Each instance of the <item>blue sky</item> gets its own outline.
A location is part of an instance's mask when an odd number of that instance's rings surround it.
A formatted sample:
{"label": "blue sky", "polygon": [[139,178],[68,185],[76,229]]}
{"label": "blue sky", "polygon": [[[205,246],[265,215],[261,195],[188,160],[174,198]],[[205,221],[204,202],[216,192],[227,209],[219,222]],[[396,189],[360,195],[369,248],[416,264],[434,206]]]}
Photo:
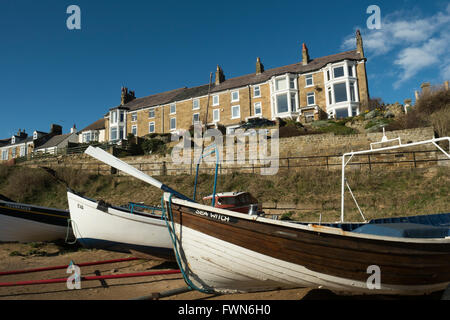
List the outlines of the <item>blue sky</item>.
{"label": "blue sky", "polygon": [[[449,78],[450,8],[448,1],[348,1],[168,1],[158,2],[134,0],[125,1],[83,0],[70,0],[12,1],[0,0],[0,139],[9,137],[19,129],[48,131],[51,123],[61,124],[65,133],[75,124],[79,130],[102,117],[108,109],[120,104],[120,87],[126,86],[135,91],[138,97],[186,86],[190,87],[207,83],[211,73],[219,63],[228,78],[254,72],[256,57],[260,57],[266,69],[301,61],[301,43],[305,41],[313,58],[355,48],[354,32],[359,27],[364,39],[370,94],[387,102],[402,101],[406,98],[411,98],[422,82],[440,83]],[[74,4],[81,8],[81,30],[70,30],[66,27],[67,7]],[[367,6],[377,4],[381,10],[381,30],[369,30],[365,23],[370,15],[366,13]]]}

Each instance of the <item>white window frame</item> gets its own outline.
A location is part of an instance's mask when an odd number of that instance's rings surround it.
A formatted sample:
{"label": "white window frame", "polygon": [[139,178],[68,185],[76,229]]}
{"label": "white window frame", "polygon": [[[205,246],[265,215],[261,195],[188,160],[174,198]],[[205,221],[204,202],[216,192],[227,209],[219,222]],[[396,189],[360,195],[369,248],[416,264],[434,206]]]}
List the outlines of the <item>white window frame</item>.
{"label": "white window frame", "polygon": [[22,157],[26,156],[26,145],[22,145],[21,147],[20,145],[20,157]]}
{"label": "white window frame", "polygon": [[111,119],[111,123],[116,124],[118,119],[117,114],[117,110],[113,110],[115,111],[111,111],[111,116],[110,114]]}
{"label": "white window frame", "polygon": [[356,85],[357,84],[353,81],[350,81],[349,84],[349,90],[350,98],[350,102],[357,102]]}
{"label": "white window frame", "polygon": [[[261,97],[261,89],[260,85],[255,85],[253,88],[253,94],[254,98],[258,98]],[[258,94],[256,93],[257,91],[258,93]]]}
{"label": "white window frame", "polygon": [[[194,113],[192,117],[192,124],[200,123],[201,122],[200,119],[200,113]],[[195,119],[196,114],[198,116],[198,120],[196,122]]]}
{"label": "white window frame", "polygon": [[2,149],[2,154],[1,154],[3,162],[4,161],[8,160],[8,158],[9,154],[8,149],[4,149],[3,151]]}
{"label": "white window frame", "polygon": [[[150,122],[149,123],[149,133],[155,133],[156,130],[155,123],[154,121]],[[151,130],[151,126],[153,125],[153,130]]]}
{"label": "white window frame", "polygon": [[[342,65],[337,65],[332,67],[332,73],[333,79],[340,79],[346,77],[347,73],[345,69],[346,69],[345,67],[346,65],[344,64]],[[342,68],[342,76],[336,77],[335,74],[335,69],[339,69],[337,68]]]}
{"label": "white window frame", "polygon": [[[220,121],[220,109],[213,109],[213,122],[215,123]],[[216,116],[217,114],[217,118]]]}
{"label": "white window frame", "polygon": [[[169,121],[169,125],[170,131],[172,131],[176,130],[176,122],[176,117],[171,117]],[[172,125],[172,120],[173,120],[175,121],[175,125],[173,128]]]}
{"label": "white window frame", "polygon": [[[149,119],[155,118],[155,108],[150,108],[148,112],[148,115]],[[151,113],[151,111],[153,115],[152,117],[150,113]]]}
{"label": "white window frame", "polygon": [[[239,119],[241,118],[240,111],[240,105],[235,105],[231,107],[231,119]],[[235,109],[238,108],[239,111],[238,114],[239,112],[238,116],[233,116],[234,112],[232,111]]]}
{"label": "white window frame", "polygon": [[[239,91],[232,91],[231,94],[231,102],[238,102],[240,97],[239,96]],[[237,94],[237,99],[234,99],[233,95],[236,94]]]}
{"label": "white window frame", "polygon": [[176,103],[173,103],[169,105],[169,113],[170,115],[175,114],[176,114]]}
{"label": "white window frame", "polygon": [[137,120],[137,112],[132,112],[131,115],[131,122],[136,122]]}
{"label": "white window frame", "polygon": [[[305,88],[311,87],[315,85],[314,84],[313,74],[307,74],[309,75],[305,75]],[[311,84],[308,84],[308,79],[311,79]]]}
{"label": "white window frame", "polygon": [[[315,92],[309,92],[306,94],[307,106],[311,106],[316,104],[315,101]],[[310,103],[309,101],[309,97],[313,96],[311,97],[313,97],[313,103]]]}
{"label": "white window frame", "polygon": [[[196,99],[193,99],[192,104],[192,108],[193,110],[197,110],[200,109],[200,101],[197,97]],[[195,105],[195,104],[197,104],[196,108]]]}
{"label": "white window frame", "polygon": [[[220,102],[219,95],[214,95],[212,98],[213,104],[212,102],[212,106],[218,106]],[[216,100],[217,98],[217,102]]]}
{"label": "white window frame", "polygon": [[[287,73],[281,76],[273,77],[271,80],[271,87],[272,91],[271,95],[271,99],[272,107],[271,105],[272,113],[272,118],[293,116],[298,110],[298,90],[297,77],[295,74]],[[279,112],[278,103],[278,96],[286,94],[287,98],[288,109],[287,111]],[[277,90],[277,81],[284,78],[287,84],[285,89]],[[292,106],[292,95],[295,95],[295,106]],[[295,88],[291,88],[291,84],[292,80]]]}
{"label": "white window frame", "polygon": [[[135,136],[137,136],[138,132],[138,128],[137,125],[132,125],[131,129],[131,133]],[[133,132],[135,129],[136,133]]]}
{"label": "white window frame", "polygon": [[[119,132],[118,127],[114,126],[115,127],[111,127],[110,132],[110,140],[113,141],[119,140],[118,138]],[[113,139],[113,131],[115,131],[116,135],[115,139]]]}
{"label": "white window frame", "polygon": [[[254,113],[255,117],[256,115],[261,116],[262,114],[262,103],[260,102],[255,102],[254,105]],[[257,105],[260,110],[260,111],[258,114],[256,111],[257,107]]]}

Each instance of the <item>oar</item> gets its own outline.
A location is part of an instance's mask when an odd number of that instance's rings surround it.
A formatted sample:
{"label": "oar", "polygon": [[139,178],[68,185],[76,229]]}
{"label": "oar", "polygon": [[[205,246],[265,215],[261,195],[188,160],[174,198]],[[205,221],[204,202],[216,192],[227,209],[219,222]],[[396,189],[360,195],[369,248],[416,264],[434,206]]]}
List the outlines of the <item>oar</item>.
{"label": "oar", "polygon": [[126,173],[136,178],[154,186],[166,192],[172,193],[175,196],[181,199],[185,200],[192,201],[190,198],[176,191],[165,185],[159,181],[148,175],[142,172],[134,167],[119,159],[98,147],[89,146],[86,150],[85,153],[95,158],[100,161]]}

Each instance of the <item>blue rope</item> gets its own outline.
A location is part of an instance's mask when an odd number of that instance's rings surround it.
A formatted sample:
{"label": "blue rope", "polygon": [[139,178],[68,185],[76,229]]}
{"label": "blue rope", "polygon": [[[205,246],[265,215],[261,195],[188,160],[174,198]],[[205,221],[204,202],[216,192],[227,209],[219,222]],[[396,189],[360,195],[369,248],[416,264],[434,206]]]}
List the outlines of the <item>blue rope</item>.
{"label": "blue rope", "polygon": [[199,288],[195,285],[192,282],[188,277],[182,265],[178,249],[176,238],[175,228],[171,205],[171,201],[173,194],[170,194],[168,202],[168,210],[170,221],[171,219],[172,226],[170,226],[168,221],[164,204],[164,196],[161,198],[162,214],[164,217],[174,249],[176,260],[181,272],[185,281],[190,288],[198,291],[204,293],[213,293],[213,291],[211,290]]}

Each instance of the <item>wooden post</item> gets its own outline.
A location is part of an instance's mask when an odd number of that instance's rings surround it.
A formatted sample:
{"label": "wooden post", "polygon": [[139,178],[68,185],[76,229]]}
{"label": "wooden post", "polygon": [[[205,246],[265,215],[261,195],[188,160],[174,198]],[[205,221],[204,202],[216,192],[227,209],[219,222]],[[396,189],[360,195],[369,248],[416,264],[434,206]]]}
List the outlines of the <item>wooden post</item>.
{"label": "wooden post", "polygon": [[415,153],[413,150],[413,156],[414,166],[416,169],[417,166]]}
{"label": "wooden post", "polygon": [[371,171],[371,165],[370,154],[368,154],[368,161],[369,167],[369,171]]}

